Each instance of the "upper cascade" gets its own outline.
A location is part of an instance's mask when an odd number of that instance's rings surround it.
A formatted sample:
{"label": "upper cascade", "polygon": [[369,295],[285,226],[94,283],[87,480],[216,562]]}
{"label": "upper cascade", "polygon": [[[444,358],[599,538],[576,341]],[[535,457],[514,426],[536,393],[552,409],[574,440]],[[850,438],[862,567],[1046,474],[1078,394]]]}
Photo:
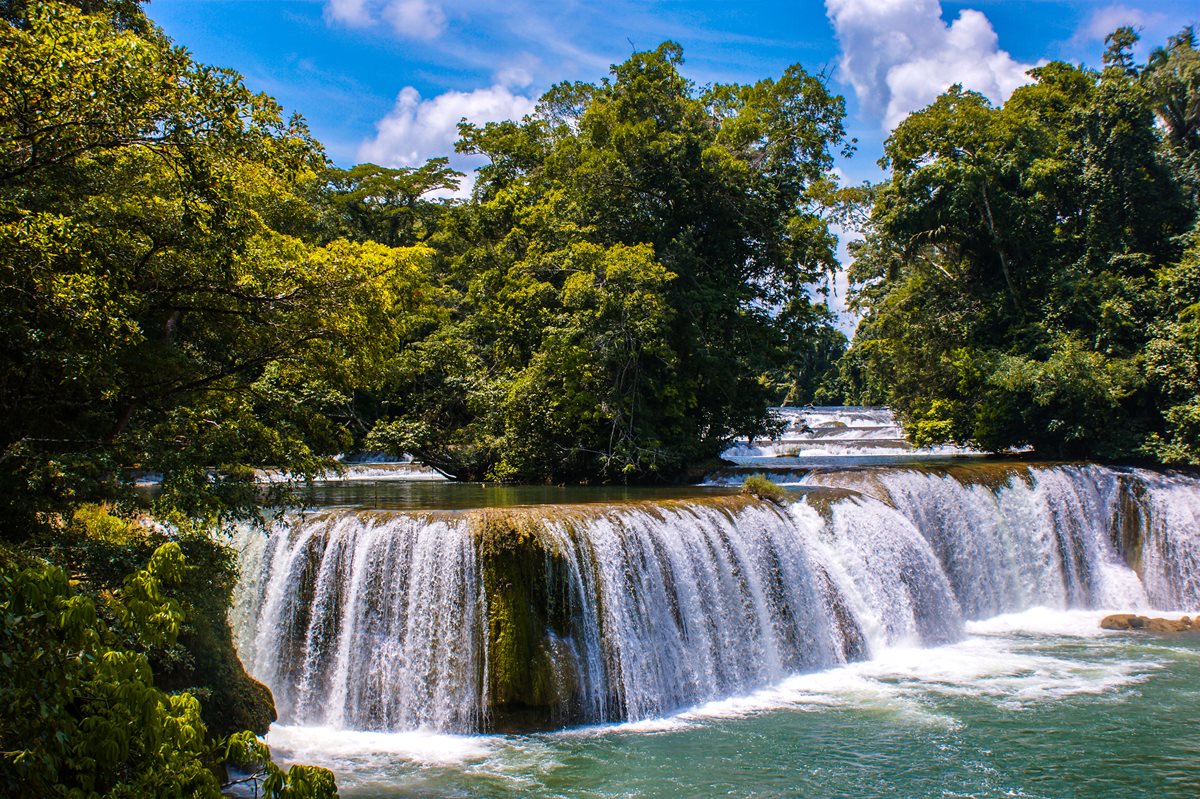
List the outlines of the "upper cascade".
{"label": "upper cascade", "polygon": [[724,458],[737,462],[756,462],[764,458],[845,458],[945,456],[979,454],[974,451],[950,445],[916,449],[905,438],[903,431],[889,408],[857,406],[773,407],[772,414],[785,424],[778,438],[770,439],[738,440],[722,454]]}
{"label": "upper cascade", "polygon": [[655,717],[710,700],[747,693],[792,675],[866,658],[886,647],[942,644],[962,637],[965,621],[1037,607],[1190,610],[1200,607],[1200,480],[1105,467],[974,464],[943,468],[880,468],[812,471],[787,507],[742,497],[444,512],[325,512],[293,515],[268,536],[246,530],[235,622],[239,650],[249,670],[274,690],[281,722],[357,729],[518,730]]}

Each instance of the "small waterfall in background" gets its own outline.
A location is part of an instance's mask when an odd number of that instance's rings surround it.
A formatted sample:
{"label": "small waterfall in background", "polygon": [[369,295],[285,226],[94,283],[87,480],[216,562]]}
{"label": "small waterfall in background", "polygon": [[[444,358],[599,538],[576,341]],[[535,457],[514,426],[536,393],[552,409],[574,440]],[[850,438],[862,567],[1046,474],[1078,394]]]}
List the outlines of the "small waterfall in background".
{"label": "small waterfall in background", "polygon": [[[235,622],[239,650],[250,672],[272,687],[283,723],[369,730],[429,729],[460,733],[503,727],[498,718],[543,704],[550,708],[533,727],[652,718],[703,702],[753,691],[793,675],[869,658],[884,647],[941,644],[962,638],[964,622],[1037,607],[1195,610],[1200,602],[1200,480],[1148,472],[1088,466],[983,465],[937,469],[891,467],[813,471],[787,508],[739,497],[450,513],[333,511],[295,515],[269,532],[246,530]],[[521,531],[521,571],[503,571],[488,553],[482,531],[505,526]],[[520,684],[504,698],[496,674]]]}
{"label": "small waterfall in background", "polygon": [[906,440],[902,427],[887,408],[847,406],[776,407],[772,412],[784,425],[777,439],[739,440],[723,454],[724,458],[737,462],[767,458],[803,458],[810,461],[815,458],[882,457],[886,458],[932,456],[941,457],[976,453],[970,450],[950,445],[916,449]]}

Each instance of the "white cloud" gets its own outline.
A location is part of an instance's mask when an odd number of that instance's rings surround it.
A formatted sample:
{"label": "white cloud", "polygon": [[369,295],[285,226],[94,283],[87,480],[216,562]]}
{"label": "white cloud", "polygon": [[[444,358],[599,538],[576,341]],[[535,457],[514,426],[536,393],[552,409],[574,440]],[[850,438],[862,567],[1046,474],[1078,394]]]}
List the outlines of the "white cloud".
{"label": "white cloud", "polygon": [[370,12],[367,7],[367,0],[328,0],[325,7],[326,21],[345,24],[352,27],[363,27],[371,24],[373,20]]}
{"label": "white cloud", "polygon": [[476,124],[520,118],[534,111],[536,99],[513,93],[507,86],[497,85],[468,92],[449,91],[425,101],[412,86],[402,89],[391,112],[376,124],[377,132],[375,138],[362,142],[357,154],[359,160],[391,167],[418,166],[431,157],[449,156],[453,167],[468,174],[463,191],[467,191],[472,181],[472,170],[481,163],[479,157],[454,154],[454,144],[458,137],[457,124],[464,118]]}
{"label": "white cloud", "polygon": [[986,95],[995,102],[1004,102],[1014,89],[1030,80],[1024,73],[1035,65],[1019,63],[998,46],[998,37],[984,13],[966,8],[949,26],[943,21],[940,0],[826,0],[826,11],[834,27],[842,51],[840,66],[843,77],[852,85],[865,110],[881,117],[885,128],[892,129],[910,113],[929,104],[954,82]]}
{"label": "white cloud", "polygon": [[516,89],[528,87],[534,82],[534,75],[540,67],[540,62],[538,58],[528,53],[522,53],[497,67],[494,79],[496,84]]}
{"label": "white cloud", "polygon": [[344,24],[351,27],[368,27],[385,21],[401,36],[417,39],[435,39],[445,31],[447,24],[446,15],[441,5],[435,0],[326,0],[325,17],[328,22]]}
{"label": "white cloud", "polygon": [[433,39],[440,35],[446,28],[446,16],[440,5],[430,0],[394,0],[385,5],[382,14],[397,33],[410,38]]}
{"label": "white cloud", "polygon": [[1161,25],[1167,20],[1167,16],[1160,12],[1152,12],[1120,5],[1109,5],[1095,9],[1085,22],[1076,35],[1077,39],[1096,41],[1103,41],[1108,34],[1123,26],[1128,26],[1138,29],[1153,28]]}

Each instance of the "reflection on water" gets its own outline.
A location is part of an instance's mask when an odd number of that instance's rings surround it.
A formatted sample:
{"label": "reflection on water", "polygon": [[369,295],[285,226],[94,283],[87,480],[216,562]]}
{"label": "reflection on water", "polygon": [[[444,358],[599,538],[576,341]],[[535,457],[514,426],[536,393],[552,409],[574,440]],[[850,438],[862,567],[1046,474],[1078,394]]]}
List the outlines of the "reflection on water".
{"label": "reflection on water", "polygon": [[300,492],[303,504],[309,507],[343,507],[371,509],[418,510],[455,510],[476,508],[563,504],[610,503],[726,495],[734,492],[729,487],[697,486],[551,486],[387,480],[351,480],[314,483]]}

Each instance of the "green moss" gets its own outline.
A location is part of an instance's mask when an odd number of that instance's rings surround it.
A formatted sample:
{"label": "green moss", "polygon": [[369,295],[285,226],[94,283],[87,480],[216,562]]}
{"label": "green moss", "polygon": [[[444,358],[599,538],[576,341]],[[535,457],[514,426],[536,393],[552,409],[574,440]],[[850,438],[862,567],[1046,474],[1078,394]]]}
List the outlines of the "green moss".
{"label": "green moss", "polygon": [[752,475],[745,478],[741,489],[742,493],[781,505],[786,504],[790,499],[790,495],[787,490],[762,475]]}
{"label": "green moss", "polygon": [[551,728],[578,720],[578,678],[562,640],[570,636],[572,620],[568,594],[567,564],[546,538],[541,517],[527,512],[494,510],[479,513],[474,518],[487,603],[486,630],[488,655],[486,727],[497,732]]}
{"label": "green moss", "polygon": [[[757,502],[749,495],[722,495],[666,501],[483,510],[470,513],[477,544],[486,602],[485,630],[488,672],[480,676],[486,701],[484,728],[494,732],[518,732],[551,729],[589,720],[585,715],[584,685],[572,649],[578,650],[579,619],[573,603],[570,577],[573,566],[547,526],[562,525],[571,537],[574,529],[619,507],[635,507],[661,517],[668,508],[689,509],[701,505],[732,513]],[[591,597],[599,605],[601,597]]]}

